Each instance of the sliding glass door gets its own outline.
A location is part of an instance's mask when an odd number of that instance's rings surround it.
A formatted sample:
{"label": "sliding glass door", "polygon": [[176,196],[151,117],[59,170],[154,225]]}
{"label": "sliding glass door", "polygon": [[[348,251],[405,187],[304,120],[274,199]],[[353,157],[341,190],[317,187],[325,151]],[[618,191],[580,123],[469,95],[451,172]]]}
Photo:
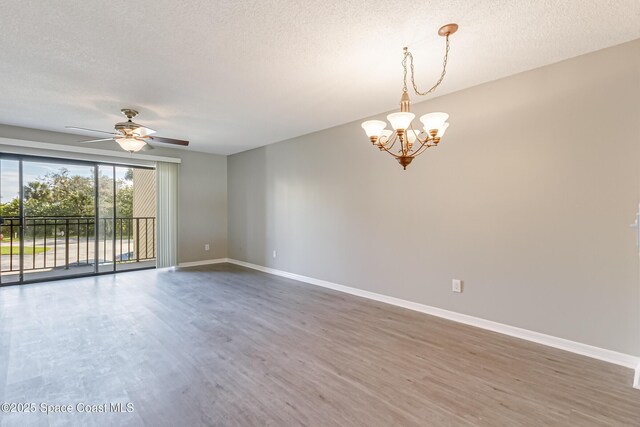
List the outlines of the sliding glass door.
{"label": "sliding glass door", "polygon": [[22,210],[20,161],[16,160],[0,158],[0,284],[13,284],[21,281],[22,263],[22,257],[20,249],[21,233],[21,210]]}
{"label": "sliding glass door", "polygon": [[155,170],[94,163],[7,155],[0,154],[0,285],[155,267]]}
{"label": "sliding glass door", "polygon": [[95,165],[83,164],[62,163],[55,161],[34,161],[24,159],[22,163],[22,198],[23,202],[22,229],[23,279],[28,280],[39,280],[72,275],[89,274],[94,272],[95,258]]}

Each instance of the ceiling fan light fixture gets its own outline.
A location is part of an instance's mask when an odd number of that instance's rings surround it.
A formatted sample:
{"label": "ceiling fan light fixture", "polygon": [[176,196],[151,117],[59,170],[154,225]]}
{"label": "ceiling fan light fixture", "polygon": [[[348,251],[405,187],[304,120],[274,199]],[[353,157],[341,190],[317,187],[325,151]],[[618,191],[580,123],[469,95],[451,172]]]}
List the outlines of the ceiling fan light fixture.
{"label": "ceiling fan light fixture", "polygon": [[135,138],[126,137],[122,138],[115,138],[116,141],[120,146],[124,150],[132,153],[140,151],[146,144],[146,142]]}

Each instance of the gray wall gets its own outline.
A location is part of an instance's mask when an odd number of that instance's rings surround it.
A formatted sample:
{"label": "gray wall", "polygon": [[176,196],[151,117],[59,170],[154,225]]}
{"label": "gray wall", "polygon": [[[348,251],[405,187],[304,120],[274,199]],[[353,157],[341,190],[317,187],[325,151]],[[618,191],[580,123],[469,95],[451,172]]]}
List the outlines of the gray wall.
{"label": "gray wall", "polygon": [[[178,258],[179,262],[188,262],[227,257],[227,157],[176,149],[158,148],[154,150],[142,153],[157,156],[179,157],[182,161],[179,168],[179,193]],[[76,142],[87,138],[81,136],[62,133],[42,131],[12,126],[0,125],[0,137],[7,138],[87,147]],[[115,143],[97,143],[88,147],[121,151]],[[47,155],[45,151],[34,149],[20,149],[25,154]],[[104,157],[105,161],[126,162],[126,158],[112,158]],[[62,153],[64,157],[75,158],[79,156],[72,153]],[[212,246],[208,253],[203,249],[206,242]],[[4,147],[14,152],[15,147]],[[0,153],[4,146],[0,145]]]}
{"label": "gray wall", "polygon": [[[417,116],[430,111],[448,111],[451,125],[441,146],[422,155],[405,172],[391,157],[373,148],[356,122],[238,154],[229,157],[229,257],[459,312],[630,354],[640,355],[640,281],[634,233],[630,226],[639,202],[640,116],[640,40],[426,101],[413,107]],[[451,293],[451,278],[464,279],[465,287],[463,294]],[[450,73],[473,72],[451,68]]]}
{"label": "gray wall", "polygon": [[[181,160],[179,182],[179,202],[180,206],[178,234],[179,244],[178,248],[179,262],[188,262],[227,257],[227,157],[195,152],[181,151]],[[206,243],[211,244],[211,249],[208,253],[203,248]]]}

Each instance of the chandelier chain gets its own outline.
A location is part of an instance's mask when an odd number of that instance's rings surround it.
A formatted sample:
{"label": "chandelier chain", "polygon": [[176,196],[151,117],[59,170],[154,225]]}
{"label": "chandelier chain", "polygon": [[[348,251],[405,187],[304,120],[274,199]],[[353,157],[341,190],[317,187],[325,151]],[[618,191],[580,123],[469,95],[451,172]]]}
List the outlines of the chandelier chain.
{"label": "chandelier chain", "polygon": [[404,72],[404,82],[403,91],[406,92],[408,91],[407,86],[407,59],[409,59],[411,75],[411,82],[414,90],[417,95],[423,96],[433,92],[442,82],[446,74],[447,63],[448,61],[448,56],[450,48],[449,40],[449,36],[447,34],[446,39],[446,43],[445,54],[443,60],[443,67],[441,75],[437,81],[428,91],[424,92],[419,91],[415,82],[415,76],[414,68],[413,55],[408,50],[408,48],[404,47],[405,55],[403,59],[402,64]]}

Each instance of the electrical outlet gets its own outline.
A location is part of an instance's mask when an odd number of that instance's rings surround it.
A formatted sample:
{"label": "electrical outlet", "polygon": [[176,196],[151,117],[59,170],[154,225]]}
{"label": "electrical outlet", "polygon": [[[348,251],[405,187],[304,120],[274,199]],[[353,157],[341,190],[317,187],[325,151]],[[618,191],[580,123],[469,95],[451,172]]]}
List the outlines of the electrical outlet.
{"label": "electrical outlet", "polygon": [[463,281],[458,279],[452,279],[452,291],[456,293],[462,293],[463,289]]}
{"label": "electrical outlet", "polygon": [[210,249],[210,244],[205,244],[204,250],[207,251],[211,250]]}
{"label": "electrical outlet", "polygon": [[275,250],[274,249],[272,254],[273,258],[276,258],[277,256],[277,251]]}

